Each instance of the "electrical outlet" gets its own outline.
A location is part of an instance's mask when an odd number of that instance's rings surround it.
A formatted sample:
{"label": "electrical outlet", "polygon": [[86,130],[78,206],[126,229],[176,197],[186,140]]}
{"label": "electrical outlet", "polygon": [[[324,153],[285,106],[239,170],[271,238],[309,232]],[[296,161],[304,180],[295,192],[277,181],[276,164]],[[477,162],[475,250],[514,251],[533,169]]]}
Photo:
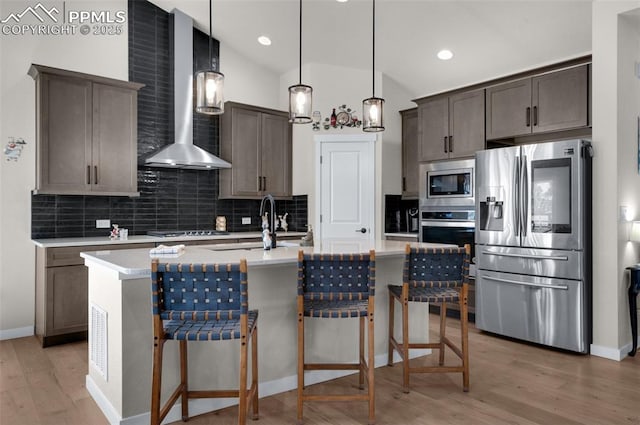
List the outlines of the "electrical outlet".
{"label": "electrical outlet", "polygon": [[251,217],[242,217],[242,225],[250,225],[251,223]]}
{"label": "electrical outlet", "polygon": [[99,219],[101,220],[96,220],[96,228],[110,228],[111,226],[110,220],[108,219]]}

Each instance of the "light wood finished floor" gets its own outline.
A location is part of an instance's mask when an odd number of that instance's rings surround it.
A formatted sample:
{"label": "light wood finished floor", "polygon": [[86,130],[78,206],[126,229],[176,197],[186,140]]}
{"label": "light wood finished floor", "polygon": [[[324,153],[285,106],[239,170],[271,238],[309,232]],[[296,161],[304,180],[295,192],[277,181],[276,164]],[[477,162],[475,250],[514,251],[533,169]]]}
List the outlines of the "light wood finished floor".
{"label": "light wood finished floor", "polygon": [[[497,425],[502,424],[535,424],[556,425],[609,424],[640,425],[640,355],[617,362],[596,357],[575,355],[508,340],[479,332],[470,325],[471,387],[469,394],[461,391],[461,375],[412,375],[410,395],[401,392],[401,369],[397,366],[376,369],[376,412],[378,425],[477,424]],[[0,341],[0,425],[102,425],[108,423],[84,387],[87,370],[87,342],[69,344],[41,349],[35,337]],[[365,402],[311,403],[305,405],[305,425],[326,424],[336,425],[367,424],[367,407]],[[296,415],[296,392],[291,391],[260,400],[260,419],[255,425],[294,424]],[[237,408],[232,408],[190,419],[190,425],[230,425],[236,423]],[[356,391],[356,377],[347,377],[327,383],[338,392],[350,388]],[[458,321],[449,319],[448,332],[452,337],[457,334]],[[437,317],[431,315],[431,330],[436,331]],[[437,356],[428,356],[417,361],[432,362]]]}

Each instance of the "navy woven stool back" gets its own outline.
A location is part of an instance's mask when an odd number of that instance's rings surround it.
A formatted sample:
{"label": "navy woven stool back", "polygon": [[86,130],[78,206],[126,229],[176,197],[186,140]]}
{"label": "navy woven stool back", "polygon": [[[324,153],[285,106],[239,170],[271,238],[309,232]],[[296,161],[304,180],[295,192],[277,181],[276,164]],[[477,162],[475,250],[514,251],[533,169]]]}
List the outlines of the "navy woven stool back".
{"label": "navy woven stool back", "polygon": [[[152,263],[152,306],[154,329],[154,350],[151,419],[152,424],[159,424],[180,396],[182,400],[182,420],[188,420],[188,398],[216,398],[239,397],[239,424],[245,424],[249,403],[253,408],[253,416],[258,417],[257,322],[258,311],[248,309],[248,285],[246,260],[230,264],[187,264],[163,263],[155,259]],[[240,382],[238,390],[203,390],[193,391],[188,389],[187,354],[187,341],[217,341],[221,340],[240,340]],[[160,402],[163,348],[165,340],[178,340],[180,344],[180,359],[181,381],[171,397],[161,409]],[[250,385],[247,389],[247,363],[249,339],[251,343],[252,371]]]}
{"label": "navy woven stool back", "polygon": [[[374,324],[373,320],[375,300],[375,252],[340,254],[319,254],[298,252],[298,298],[297,302],[298,324],[298,383],[297,414],[298,423],[302,422],[304,401],[340,401],[360,400],[369,402],[369,423],[373,424],[375,420],[374,351]],[[305,363],[304,344],[304,325],[305,317],[322,318],[359,318],[359,354],[357,363]],[[305,370],[358,370],[359,388],[364,390],[364,380],[368,382],[368,392],[364,394],[319,394],[307,395],[304,391],[304,374]],[[367,338],[367,355],[365,358],[365,321]]]}
{"label": "navy woven stool back", "polygon": [[[389,332],[388,365],[392,367],[394,349],[401,356],[403,371],[403,391],[409,392],[409,373],[461,372],[463,376],[463,391],[469,390],[468,318],[468,283],[470,256],[470,246],[443,248],[413,247],[406,245],[402,285],[388,285],[389,295]],[[438,342],[409,342],[409,319],[408,302],[436,303],[440,305],[440,333]],[[447,303],[459,304],[461,339],[460,344],[455,344],[445,334]],[[439,349],[439,366],[425,366],[419,367],[411,366],[409,362],[409,349]],[[395,301],[398,301],[402,309],[402,340],[398,341],[394,334],[394,317]],[[452,366],[444,365],[445,347],[449,347],[462,361],[461,365]]]}

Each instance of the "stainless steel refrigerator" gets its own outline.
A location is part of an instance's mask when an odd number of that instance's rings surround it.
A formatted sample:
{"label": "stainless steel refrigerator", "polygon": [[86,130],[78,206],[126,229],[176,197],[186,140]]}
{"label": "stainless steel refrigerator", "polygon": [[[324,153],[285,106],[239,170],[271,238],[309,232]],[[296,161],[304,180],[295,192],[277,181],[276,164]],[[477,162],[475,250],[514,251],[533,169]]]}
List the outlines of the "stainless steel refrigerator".
{"label": "stainless steel refrigerator", "polygon": [[582,353],[588,353],[591,337],[591,165],[592,150],[590,142],[582,140],[568,140],[485,150],[476,153],[476,326],[480,329],[498,334]]}

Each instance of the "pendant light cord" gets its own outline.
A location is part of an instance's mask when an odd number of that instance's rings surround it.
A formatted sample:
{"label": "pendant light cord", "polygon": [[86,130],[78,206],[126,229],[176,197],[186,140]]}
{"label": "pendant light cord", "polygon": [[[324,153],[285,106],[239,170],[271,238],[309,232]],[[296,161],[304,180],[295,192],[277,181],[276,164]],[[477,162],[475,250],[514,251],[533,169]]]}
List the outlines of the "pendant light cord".
{"label": "pendant light cord", "polygon": [[212,0],[209,0],[209,50],[209,61],[208,66],[212,68],[213,70],[212,57]]}
{"label": "pendant light cord", "polygon": [[302,0],[300,0],[299,3],[299,85],[302,85],[302,31]]}
{"label": "pendant light cord", "polygon": [[375,97],[375,42],[375,0],[373,0],[372,26],[373,27],[372,36],[372,51],[373,49],[372,58],[372,97]]}

